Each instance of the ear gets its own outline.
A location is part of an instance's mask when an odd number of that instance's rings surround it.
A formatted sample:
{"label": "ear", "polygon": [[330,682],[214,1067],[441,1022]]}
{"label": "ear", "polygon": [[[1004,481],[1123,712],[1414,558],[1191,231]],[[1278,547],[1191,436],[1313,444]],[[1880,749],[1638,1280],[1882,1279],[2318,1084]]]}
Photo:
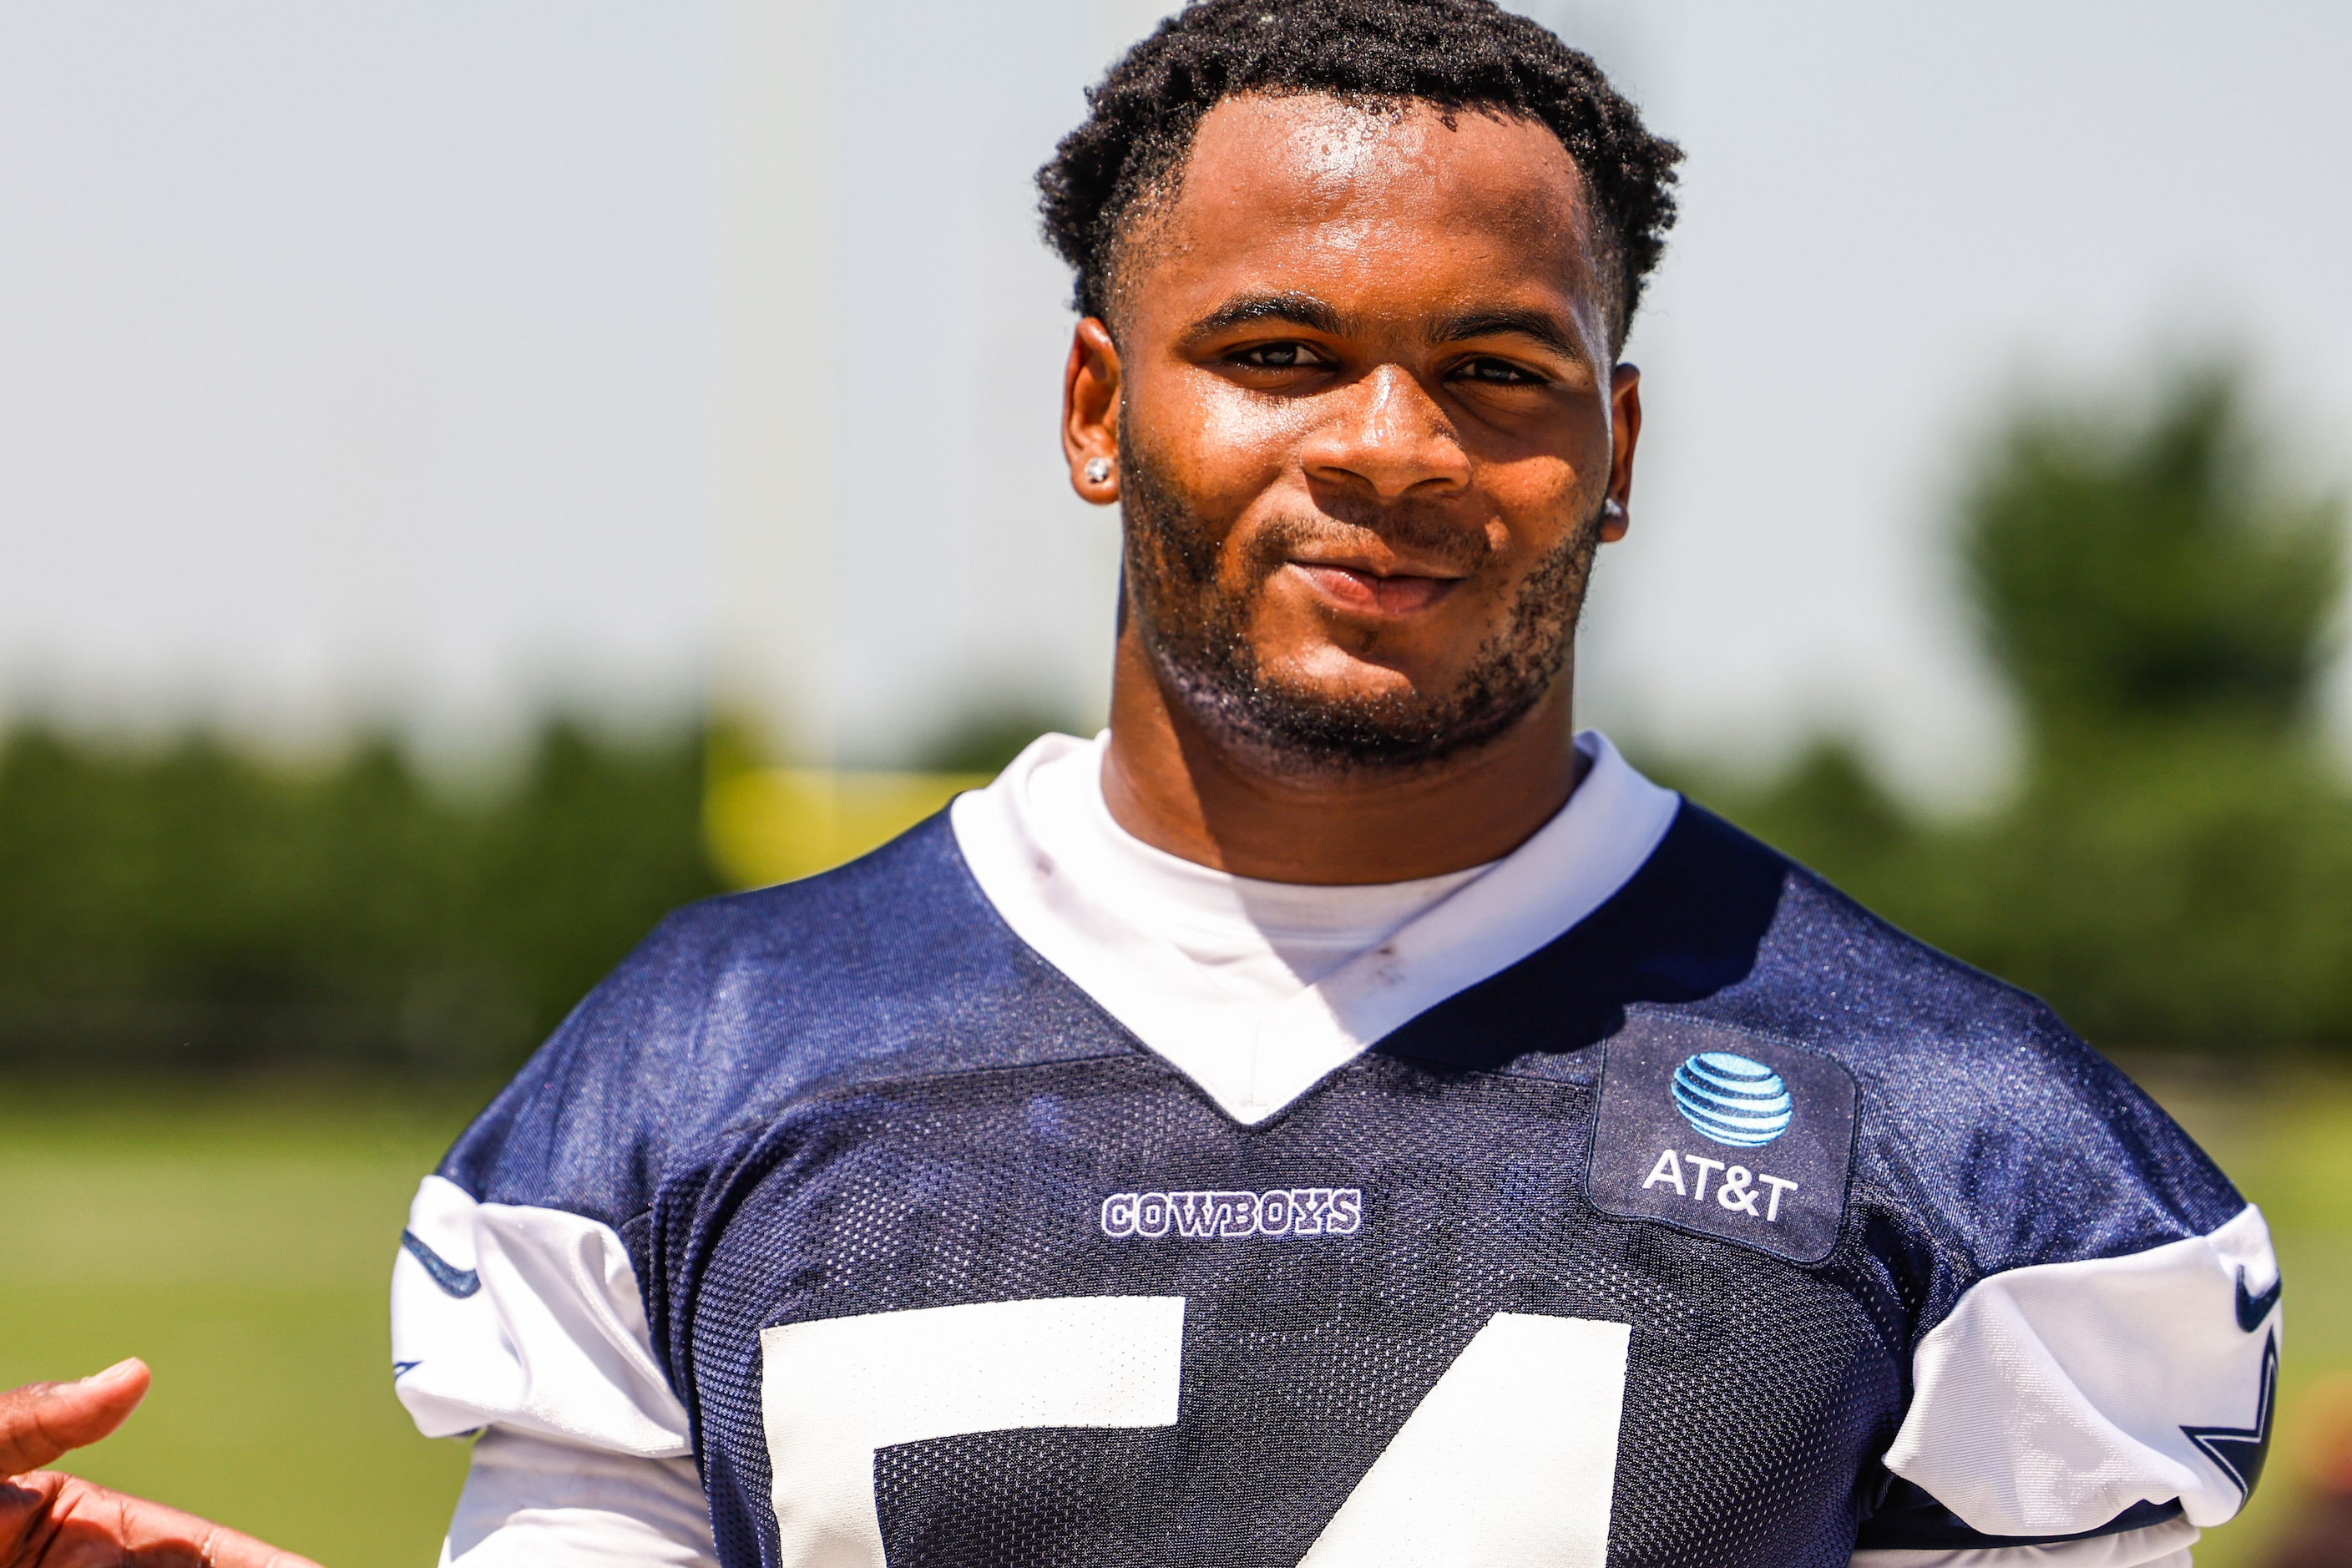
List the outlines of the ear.
{"label": "ear", "polygon": [[1640,374],[1637,366],[1620,363],[1612,376],[1612,465],[1600,537],[1604,543],[1622,540],[1630,527],[1630,500],[1635,453],[1643,420],[1639,390]]}
{"label": "ear", "polygon": [[[1066,368],[1062,435],[1073,489],[1082,499],[1097,505],[1110,505],[1119,498],[1118,419],[1120,402],[1121,369],[1118,350],[1103,321],[1091,315],[1077,322]],[[1089,477],[1089,464],[1098,477]]]}

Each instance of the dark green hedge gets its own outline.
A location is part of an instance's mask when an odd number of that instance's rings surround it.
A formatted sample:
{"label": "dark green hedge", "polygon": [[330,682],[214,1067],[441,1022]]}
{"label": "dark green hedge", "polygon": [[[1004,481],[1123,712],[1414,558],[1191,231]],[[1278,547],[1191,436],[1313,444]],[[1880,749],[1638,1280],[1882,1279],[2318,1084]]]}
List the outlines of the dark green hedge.
{"label": "dark green hedge", "polygon": [[1823,874],[1874,910],[1934,944],[2041,995],[2101,1047],[2236,1054],[2283,1047],[2352,1050],[2352,800],[2326,758],[2225,732],[2117,742],[2099,762],[2039,780],[1992,812],[1953,822],[1914,816],[1877,787],[1850,749],[1823,746],[1776,784],[1759,790],[1682,776],[1694,795]]}
{"label": "dark green hedge", "polygon": [[129,752],[39,728],[19,730],[0,747],[0,1069],[98,1071],[131,1068],[209,1069],[296,1063],[440,1074],[491,1074],[515,1064],[668,908],[717,890],[699,840],[702,740],[685,732],[659,743],[623,744],[561,722],[541,732],[519,782],[478,802],[430,787],[395,745],[372,742],[331,765],[301,770],[265,764],[211,738],[194,737],[158,752]]}

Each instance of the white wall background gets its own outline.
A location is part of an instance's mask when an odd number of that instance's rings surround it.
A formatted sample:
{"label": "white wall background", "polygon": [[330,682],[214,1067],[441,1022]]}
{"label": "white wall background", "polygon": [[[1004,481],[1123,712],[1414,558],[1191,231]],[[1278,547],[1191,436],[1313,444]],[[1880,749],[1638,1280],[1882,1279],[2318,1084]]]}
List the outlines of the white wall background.
{"label": "white wall background", "polygon": [[[389,710],[446,740],[493,733],[551,696],[644,710],[720,690],[769,704],[803,750],[857,759],[899,754],[981,693],[1015,689],[1077,711],[1100,710],[1115,563],[1109,520],[1066,497],[1053,433],[1066,283],[1033,235],[1028,175],[1081,110],[1080,89],[1153,14],[1132,0],[754,4],[752,0],[529,0],[325,8],[282,0],[19,0],[0,17],[0,703],[147,723],[202,714],[295,734]],[[1533,5],[1598,55],[1688,152],[1685,223],[1634,341],[1651,412],[1633,536],[1604,566],[1586,649],[1586,710],[1612,728],[1679,747],[1769,756],[1824,724],[1856,731],[1915,786],[1961,796],[1999,776],[2003,722],[1945,585],[1938,531],[1965,444],[2015,386],[2053,379],[2128,384],[2167,352],[2231,344],[2251,356],[2282,436],[2318,479],[2352,482],[2352,300],[2342,284],[2352,183],[2352,12],[2331,6],[1985,3],[1964,9],[1685,0]]]}

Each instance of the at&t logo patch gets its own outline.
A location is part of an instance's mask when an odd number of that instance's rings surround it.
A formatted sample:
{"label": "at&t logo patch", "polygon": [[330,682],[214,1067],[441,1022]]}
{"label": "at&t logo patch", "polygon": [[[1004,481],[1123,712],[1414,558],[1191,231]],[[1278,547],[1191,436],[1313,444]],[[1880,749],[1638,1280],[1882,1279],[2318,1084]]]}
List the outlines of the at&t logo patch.
{"label": "at&t logo patch", "polygon": [[1855,1135],[1858,1091],[1846,1068],[1827,1055],[1724,1026],[1660,1015],[1635,1015],[1605,1048],[1586,1192],[1595,1209],[1618,1218],[1652,1221],[1756,1248],[1800,1264],[1819,1263],[1833,1251],[1842,1229]]}
{"label": "at&t logo patch", "polygon": [[1354,1235],[1361,1226],[1362,1205],[1360,1188],[1276,1188],[1262,1192],[1201,1190],[1118,1193],[1104,1198],[1099,1215],[1102,1233],[1109,1237],[1236,1239],[1255,1236],[1303,1237]]}

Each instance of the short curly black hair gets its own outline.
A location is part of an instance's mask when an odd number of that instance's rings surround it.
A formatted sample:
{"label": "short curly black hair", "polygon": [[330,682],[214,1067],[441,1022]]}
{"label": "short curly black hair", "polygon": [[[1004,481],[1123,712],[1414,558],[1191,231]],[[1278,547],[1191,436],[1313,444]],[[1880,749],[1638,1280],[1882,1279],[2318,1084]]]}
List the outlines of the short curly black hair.
{"label": "short curly black hair", "polygon": [[1589,188],[1599,222],[1594,248],[1615,276],[1611,314],[1614,347],[1621,342],[1677,211],[1673,188],[1681,149],[1649,132],[1592,60],[1531,20],[1502,10],[1490,0],[1194,0],[1126,54],[1087,94],[1089,113],[1037,175],[1045,237],[1076,272],[1075,304],[1083,315],[1105,316],[1111,299],[1117,245],[1139,202],[1160,193],[1185,159],[1202,119],[1215,104],[1234,96],[1322,93],[1374,106],[1424,101],[1444,110],[1483,110],[1528,119],[1547,126],[1569,151]]}

